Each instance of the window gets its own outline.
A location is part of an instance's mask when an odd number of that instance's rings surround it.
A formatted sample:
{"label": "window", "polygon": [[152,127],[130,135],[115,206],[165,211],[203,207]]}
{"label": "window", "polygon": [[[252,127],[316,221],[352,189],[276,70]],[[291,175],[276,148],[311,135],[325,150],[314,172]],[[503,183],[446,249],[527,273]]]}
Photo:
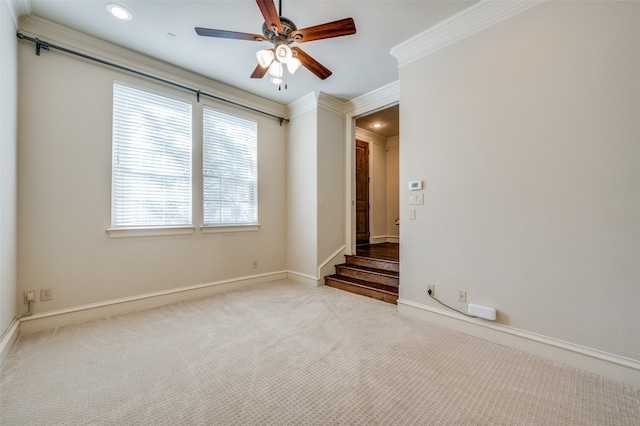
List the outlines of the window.
{"label": "window", "polygon": [[171,227],[190,226],[192,222],[192,139],[191,135],[192,121],[191,104],[180,100],[136,89],[116,82],[114,86],[113,115],[112,196],[112,228],[161,227]]}
{"label": "window", "polygon": [[204,225],[214,226],[225,225],[244,225],[257,224],[257,123],[221,112],[205,106],[203,112],[203,217]]}

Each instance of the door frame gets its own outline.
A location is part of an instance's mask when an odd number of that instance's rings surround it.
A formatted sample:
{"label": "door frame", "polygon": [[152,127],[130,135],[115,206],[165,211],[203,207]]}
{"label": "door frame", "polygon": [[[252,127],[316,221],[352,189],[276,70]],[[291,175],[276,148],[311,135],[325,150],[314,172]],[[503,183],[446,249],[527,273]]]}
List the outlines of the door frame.
{"label": "door frame", "polygon": [[400,89],[399,80],[388,85],[350,101],[347,106],[345,114],[346,153],[345,158],[345,207],[345,252],[348,254],[355,254],[356,247],[355,206],[355,146],[356,134],[355,119],[400,103]]}

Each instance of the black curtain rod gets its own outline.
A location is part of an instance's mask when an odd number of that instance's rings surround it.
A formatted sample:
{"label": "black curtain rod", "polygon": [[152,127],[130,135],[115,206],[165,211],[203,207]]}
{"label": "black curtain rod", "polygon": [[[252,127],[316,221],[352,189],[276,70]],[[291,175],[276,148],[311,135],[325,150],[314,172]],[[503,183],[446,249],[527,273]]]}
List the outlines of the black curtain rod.
{"label": "black curtain rod", "polygon": [[43,41],[37,38],[30,37],[18,32],[17,37],[22,40],[30,41],[36,43],[36,49],[35,54],[39,57],[41,49],[48,50],[51,48],[58,50],[90,60],[105,65],[134,74],[153,80],[191,92],[195,94],[199,103],[200,101],[200,96],[205,96],[215,100],[223,102],[277,119],[282,127],[283,122],[289,123],[290,119],[279,116],[245,105],[226,99],[177,83],[155,76],[107,61],[59,46]]}

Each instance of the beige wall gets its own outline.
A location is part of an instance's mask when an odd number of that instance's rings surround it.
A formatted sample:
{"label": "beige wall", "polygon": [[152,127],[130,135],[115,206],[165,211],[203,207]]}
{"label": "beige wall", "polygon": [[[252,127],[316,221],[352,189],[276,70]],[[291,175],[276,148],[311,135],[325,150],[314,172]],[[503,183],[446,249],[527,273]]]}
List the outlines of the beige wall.
{"label": "beige wall", "polygon": [[287,229],[286,234],[287,248],[287,264],[290,271],[312,277],[316,277],[317,265],[317,245],[318,241],[317,230],[317,108],[315,104],[315,95],[312,94],[313,99],[307,100],[315,105],[311,108],[292,116],[291,121],[288,125],[287,162],[288,177],[287,182]]}
{"label": "beige wall", "polygon": [[17,279],[16,275],[17,245],[16,233],[17,223],[17,155],[17,49],[16,26],[11,3],[3,1],[0,4],[0,180],[0,337],[6,331],[16,314],[17,299],[16,295]]}
{"label": "beige wall", "polygon": [[395,226],[395,221],[399,216],[399,192],[400,188],[399,183],[399,136],[387,138],[386,147],[386,234],[390,237],[399,237],[399,227]]}
{"label": "beige wall", "polygon": [[[331,108],[332,99],[321,93],[318,111],[318,141],[317,152],[318,194],[317,221],[318,243],[317,264],[320,265],[324,262],[345,244],[345,222],[344,218],[345,204],[345,174],[344,117],[342,111]],[[342,108],[341,104],[335,106]],[[341,262],[345,259],[340,257]]]}
{"label": "beige wall", "polygon": [[[636,325],[640,323],[640,173],[640,2],[546,2],[520,15],[401,68],[401,108],[400,200],[409,194],[403,186],[408,180],[425,180],[425,205],[416,207],[417,219],[403,221],[400,298],[444,310],[426,296],[426,286],[433,283],[441,300],[461,309],[465,306],[456,301],[457,289],[466,289],[469,302],[497,307],[499,324],[640,361],[640,341]],[[408,205],[401,203],[401,218],[408,216]]]}
{"label": "beige wall", "polygon": [[310,285],[323,284],[320,267],[328,263],[325,269],[329,273],[333,273],[332,266],[335,259],[343,260],[340,251],[345,245],[345,225],[344,212],[345,208],[344,133],[344,119],[341,102],[321,93],[312,92],[289,106],[292,114],[291,121],[288,127],[288,141],[287,162],[288,166],[287,235],[287,265],[293,279],[298,278]]}
{"label": "beige wall", "polygon": [[370,167],[370,191],[369,195],[370,211],[369,217],[370,219],[370,242],[373,243],[385,242],[387,237],[387,229],[386,225],[387,213],[387,169],[385,145],[385,138],[373,139],[369,142]]}
{"label": "beige wall", "polygon": [[[19,88],[19,162],[18,291],[53,288],[53,300],[35,303],[36,313],[229,279],[286,270],[285,234],[286,230],[286,133],[277,120],[228,106],[203,98],[201,103],[196,102],[194,95],[136,77],[55,51],[35,56],[33,43],[21,42],[18,47],[20,73]],[[112,85],[114,80],[121,80],[192,101],[194,120],[194,234],[131,238],[110,238],[106,231],[110,222]],[[203,234],[199,228],[202,219],[201,184],[201,134],[199,130],[203,103],[257,120],[259,129],[258,152],[258,190],[260,227],[259,231]],[[219,93],[215,83],[145,57],[138,64],[124,54],[120,59],[137,68],[151,66],[152,72],[197,87],[206,92]],[[61,35],[55,31],[49,34],[38,26],[30,29],[27,22],[26,30],[45,32],[37,35],[54,42]],[[260,99],[254,96],[251,100],[260,108]],[[119,49],[110,46],[106,56]],[[258,260],[259,268],[253,268],[253,260]]]}

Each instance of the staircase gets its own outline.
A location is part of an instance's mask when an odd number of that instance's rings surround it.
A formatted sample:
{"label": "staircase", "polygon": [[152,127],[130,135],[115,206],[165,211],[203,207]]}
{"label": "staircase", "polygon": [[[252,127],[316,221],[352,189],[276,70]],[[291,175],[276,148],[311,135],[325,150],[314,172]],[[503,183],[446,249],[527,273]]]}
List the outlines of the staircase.
{"label": "staircase", "polygon": [[330,275],[325,277],[325,285],[381,300],[390,303],[396,304],[398,299],[399,277],[399,262],[397,261],[374,258],[360,255],[345,255],[346,263],[338,265],[336,265],[336,274]]}

